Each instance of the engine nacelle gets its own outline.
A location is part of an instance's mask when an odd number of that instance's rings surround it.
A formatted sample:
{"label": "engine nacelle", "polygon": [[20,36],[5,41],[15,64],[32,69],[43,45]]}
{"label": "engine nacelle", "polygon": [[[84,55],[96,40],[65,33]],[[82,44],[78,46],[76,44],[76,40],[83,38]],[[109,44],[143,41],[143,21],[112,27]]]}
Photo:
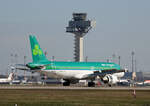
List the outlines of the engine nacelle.
{"label": "engine nacelle", "polygon": [[118,73],[114,73],[113,75],[117,77],[118,78],[120,78],[124,76],[125,72],[122,72]]}
{"label": "engine nacelle", "polygon": [[119,81],[118,80],[117,76],[113,75],[106,75],[106,76],[102,78],[102,81],[105,83],[111,84],[109,85],[115,84]]}

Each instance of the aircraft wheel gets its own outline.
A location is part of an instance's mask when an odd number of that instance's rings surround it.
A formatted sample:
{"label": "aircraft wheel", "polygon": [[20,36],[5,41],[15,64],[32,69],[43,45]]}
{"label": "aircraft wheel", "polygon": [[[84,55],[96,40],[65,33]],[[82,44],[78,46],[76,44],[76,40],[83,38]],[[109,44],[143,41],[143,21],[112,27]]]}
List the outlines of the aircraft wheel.
{"label": "aircraft wheel", "polygon": [[88,82],[88,87],[95,87],[95,83],[93,82]]}
{"label": "aircraft wheel", "polygon": [[107,85],[110,87],[112,87],[112,85],[110,84]]}
{"label": "aircraft wheel", "polygon": [[64,82],[63,81],[63,86],[70,86],[70,82],[68,81]]}

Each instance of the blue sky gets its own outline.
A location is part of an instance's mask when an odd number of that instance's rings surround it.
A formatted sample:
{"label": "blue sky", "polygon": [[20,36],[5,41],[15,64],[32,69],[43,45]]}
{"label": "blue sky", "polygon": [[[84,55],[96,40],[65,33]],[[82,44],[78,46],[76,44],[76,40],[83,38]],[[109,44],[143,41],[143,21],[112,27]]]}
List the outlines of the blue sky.
{"label": "blue sky", "polygon": [[148,0],[88,0],[38,0],[0,0],[0,57],[0,73],[6,71],[7,67],[11,60],[10,54],[18,54],[18,63],[23,63],[23,56],[27,54],[27,62],[31,61],[30,47],[28,38],[29,34],[33,34],[37,36],[39,42],[44,51],[47,51],[50,60],[52,56],[56,56],[56,60],[73,61],[73,46],[74,41],[73,35],[65,32],[65,29],[68,25],[68,21],[71,20],[73,12],[86,12],[88,15],[88,19],[95,20],[96,22],[96,27],[87,34],[84,39],[84,56],[88,56],[89,61],[106,61],[106,59],[111,59],[113,53],[117,56],[121,56],[121,62],[122,66],[127,67],[131,70],[131,52],[135,50],[135,58],[136,56],[138,70],[149,71],[150,67],[150,55],[149,57],[150,51],[149,47],[150,43],[150,29],[149,31],[150,25],[150,5],[149,7],[150,1]]}

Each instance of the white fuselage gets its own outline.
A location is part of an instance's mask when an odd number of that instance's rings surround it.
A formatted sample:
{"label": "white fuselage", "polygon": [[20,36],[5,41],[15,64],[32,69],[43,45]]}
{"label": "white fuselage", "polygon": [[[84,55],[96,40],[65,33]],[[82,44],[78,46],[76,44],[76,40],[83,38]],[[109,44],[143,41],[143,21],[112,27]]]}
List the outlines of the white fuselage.
{"label": "white fuselage", "polygon": [[93,71],[89,70],[43,70],[40,72],[44,73],[48,74],[46,75],[52,78],[57,78],[72,79],[82,79],[87,78],[89,74],[93,74]]}
{"label": "white fuselage", "polygon": [[[46,73],[47,76],[52,78],[56,78],[71,79],[80,79],[78,80],[83,79],[88,79],[88,75],[93,74],[95,70],[42,70],[39,72]],[[117,80],[116,78],[117,81],[119,77],[120,78],[124,76],[124,72],[119,72],[121,73],[115,73],[111,75],[116,76]]]}

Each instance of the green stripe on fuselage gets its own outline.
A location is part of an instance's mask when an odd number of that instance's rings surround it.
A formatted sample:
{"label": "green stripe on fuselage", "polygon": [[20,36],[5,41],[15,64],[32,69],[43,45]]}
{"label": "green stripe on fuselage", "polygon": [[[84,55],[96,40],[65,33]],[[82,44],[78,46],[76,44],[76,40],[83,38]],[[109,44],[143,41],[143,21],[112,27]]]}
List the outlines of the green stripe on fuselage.
{"label": "green stripe on fuselage", "polygon": [[34,67],[43,65],[46,66],[45,70],[53,70],[51,69],[58,70],[102,70],[115,69],[120,70],[120,66],[114,63],[98,62],[65,62],[53,61],[49,61],[49,62],[33,63],[29,63],[29,66]]}

